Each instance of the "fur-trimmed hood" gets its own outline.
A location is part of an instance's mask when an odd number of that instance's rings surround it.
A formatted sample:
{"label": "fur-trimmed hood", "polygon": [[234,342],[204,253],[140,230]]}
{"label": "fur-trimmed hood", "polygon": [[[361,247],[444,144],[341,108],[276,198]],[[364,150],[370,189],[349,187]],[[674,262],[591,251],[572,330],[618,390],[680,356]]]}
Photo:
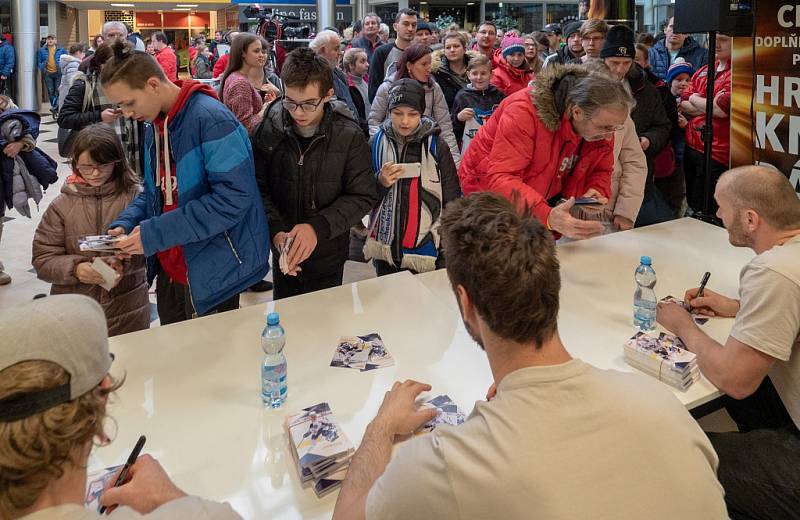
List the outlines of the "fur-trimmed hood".
{"label": "fur-trimmed hood", "polygon": [[538,116],[548,129],[554,132],[559,129],[566,107],[567,94],[579,79],[589,76],[590,72],[583,65],[566,65],[554,64],[539,73],[536,78],[536,87],[531,90],[531,99],[537,110]]}

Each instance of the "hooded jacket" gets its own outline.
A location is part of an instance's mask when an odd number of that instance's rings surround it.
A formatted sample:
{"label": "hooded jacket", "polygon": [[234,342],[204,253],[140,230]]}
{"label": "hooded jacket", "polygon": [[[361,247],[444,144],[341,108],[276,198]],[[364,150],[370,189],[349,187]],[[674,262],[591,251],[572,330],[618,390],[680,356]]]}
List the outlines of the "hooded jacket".
{"label": "hooded jacket", "polygon": [[554,64],[559,64],[564,65],[572,61],[581,58],[577,56],[570,50],[568,45],[564,45],[557,51],[546,58],[543,63],[543,68],[547,67]]}
{"label": "hooded jacket", "polygon": [[530,82],[534,79],[533,75],[530,71],[520,69],[513,67],[503,57],[499,48],[495,55],[494,62],[494,66],[491,84],[496,86],[502,92],[507,96],[527,87]]}
{"label": "hooded jacket", "polygon": [[65,54],[61,56],[59,63],[59,68],[62,74],[59,89],[59,97],[58,106],[60,111],[75,77],[79,72],[79,68],[81,61],[77,58],[68,54]]}
{"label": "hooded jacket", "polygon": [[[449,61],[445,55],[444,50],[433,51],[432,60],[431,73],[441,88],[445,97],[448,108],[452,110],[454,100],[457,93],[466,86],[469,81],[466,72],[466,68],[463,76],[453,72],[450,66]],[[471,57],[478,54],[470,50],[464,57],[464,66],[466,67]]]}
{"label": "hooded jacket", "polygon": [[0,76],[9,77],[13,71],[15,66],[15,51],[12,45],[5,41],[0,41]]}
{"label": "hooded jacket", "polygon": [[[255,153],[256,175],[273,237],[280,232],[289,232],[296,224],[307,223],[313,227],[318,239],[317,247],[303,264],[301,276],[312,277],[327,274],[342,267],[348,256],[349,229],[366,216],[377,201],[376,184],[371,170],[369,149],[364,134],[344,104],[337,101],[326,104],[323,119],[304,151],[295,133],[292,118],[279,101],[271,103],[263,121],[255,130],[252,137]],[[276,259],[279,254],[277,250],[273,250]]]}
{"label": "hooded jacket", "polygon": [[[666,80],[666,75],[671,64],[669,51],[666,47],[666,39],[661,39],[648,51],[650,67],[653,73],[662,80]],[[691,64],[696,71],[708,63],[708,49],[701,46],[692,38],[688,37],[681,48],[678,52],[677,57],[681,57]]]}
{"label": "hooded jacket", "polygon": [[493,85],[490,84],[485,90],[477,90],[469,83],[456,95],[451,112],[454,132],[458,141],[461,142],[463,138],[465,123],[459,120],[457,116],[460,112],[466,108],[472,108],[483,113],[493,112],[506,96]]}
{"label": "hooded jacket", "polygon": [[[45,190],[58,180],[57,171],[57,163],[40,149],[35,147],[35,141],[39,135],[40,114],[32,111],[17,109],[10,109],[0,113],[0,127],[4,126],[10,120],[20,121],[21,125],[19,129],[19,140],[26,141],[25,146],[18,156],[25,164],[27,170]],[[13,181],[14,171],[14,160],[0,152],[0,193],[2,197],[0,204],[0,216],[4,215],[5,207],[12,208],[14,197]],[[0,131],[0,151],[9,143]]]}
{"label": "hooded jacket", "polygon": [[[262,279],[268,271],[269,233],[254,174],[252,151],[246,130],[226,107],[219,102],[213,88],[198,82],[190,80],[176,83],[182,90],[166,122],[165,140],[169,142],[170,162],[176,164],[177,207],[171,211],[163,213],[164,199],[159,175],[160,163],[156,148],[157,141],[152,125],[147,126],[144,142],[144,190],[109,227],[121,226],[127,233],[140,224],[142,243],[148,264],[148,282],[152,283],[159,270],[156,254],[178,246],[182,247],[188,273],[188,285],[194,308],[200,316]],[[169,181],[164,188],[169,192],[172,187]]]}
{"label": "hooded jacket", "polygon": [[150,328],[150,310],[144,257],[136,255],[123,262],[124,275],[115,287],[107,291],[98,285],[81,283],[75,275],[75,269],[78,264],[91,261],[102,254],[94,252],[81,252],[78,245],[78,237],[105,233],[111,223],[137,195],[139,190],[134,188],[126,192],[117,192],[115,183],[109,182],[94,188],[77,176],[71,176],[61,188],[61,193],[49,206],[43,215],[33,239],[32,265],[36,268],[38,278],[52,284],[50,294],[82,294],[92,298],[100,303],[105,313],[110,336]]}
{"label": "hooded jacket", "polygon": [[[396,144],[398,153],[399,163],[416,163],[422,160],[422,143],[429,135],[436,139],[436,154],[435,158],[441,181],[442,199],[442,209],[451,201],[461,197],[461,191],[457,171],[446,143],[440,135],[440,129],[430,118],[422,116],[418,129],[405,139],[395,133],[391,120],[385,121],[381,126],[389,140]],[[409,189],[412,179],[399,179],[400,212],[396,216],[396,222],[406,223],[408,219],[409,205]],[[394,265],[401,265],[400,241],[406,232],[404,228],[399,229],[391,246]],[[376,182],[380,203],[390,190]],[[437,260],[437,268],[444,266],[444,257],[440,254]],[[376,135],[370,139],[370,148],[374,154]],[[376,179],[380,172],[374,172]]]}
{"label": "hooded jacket", "polygon": [[548,200],[556,196],[579,197],[592,187],[607,197],[611,195],[611,176],[614,162],[612,141],[586,141],[574,131],[565,106],[566,95],[574,80],[590,74],[583,66],[556,66],[540,73],[535,88],[521,90],[506,98],[472,141],[459,170],[461,185],[465,195],[477,191],[493,191],[513,201],[515,191],[542,222],[546,223],[551,210]]}
{"label": "hooded jacket", "polygon": [[[450,112],[441,87],[430,77],[427,84],[423,84],[425,91],[425,111],[423,115],[430,117],[441,129],[441,135],[449,146],[453,159],[458,167],[461,160],[459,149],[452,126]],[[392,74],[381,85],[372,103],[368,121],[370,137],[375,134],[380,126],[389,116],[388,106],[389,102],[389,92],[396,75]]]}

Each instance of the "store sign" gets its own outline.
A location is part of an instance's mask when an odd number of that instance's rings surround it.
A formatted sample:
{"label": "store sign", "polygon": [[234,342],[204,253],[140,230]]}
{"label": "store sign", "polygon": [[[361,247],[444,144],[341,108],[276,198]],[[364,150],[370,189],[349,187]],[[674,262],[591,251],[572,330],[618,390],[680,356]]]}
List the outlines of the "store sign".
{"label": "store sign", "polygon": [[[317,22],[317,7],[314,5],[269,5],[275,14],[297,18],[302,22]],[[352,22],[352,6],[343,6],[337,5],[335,10],[336,16],[336,21],[340,21],[349,23]]]}
{"label": "store sign", "polygon": [[[738,37],[733,39],[731,125],[731,167],[763,163],[772,164],[786,175],[800,195],[800,77],[797,66],[800,62],[800,38],[796,31],[800,17],[795,16],[800,7],[778,0],[759,0],[755,23],[756,31],[755,42],[752,38]],[[755,57],[752,51],[755,43]]]}

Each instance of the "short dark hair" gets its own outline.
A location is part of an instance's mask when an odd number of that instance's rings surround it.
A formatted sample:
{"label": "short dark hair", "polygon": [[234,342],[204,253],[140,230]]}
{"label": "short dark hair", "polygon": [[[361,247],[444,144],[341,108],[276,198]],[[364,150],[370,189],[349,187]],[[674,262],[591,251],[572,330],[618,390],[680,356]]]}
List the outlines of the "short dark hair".
{"label": "short dark hair", "polygon": [[302,87],[316,81],[319,86],[320,96],[324,97],[333,87],[333,69],[327,60],[309,48],[297,48],[288,54],[281,70],[281,79],[285,87]]}
{"label": "short dark hair", "polygon": [[493,27],[497,33],[497,28],[496,24],[493,21],[485,20],[479,24],[478,29],[479,30],[481,26],[487,25]]}
{"label": "short dark hair", "polygon": [[86,44],[80,43],[75,43],[69,47],[69,53],[70,55],[74,55],[77,53],[81,52],[85,52],[87,47]]}
{"label": "short dark hair", "polygon": [[151,35],[151,41],[158,41],[164,43],[169,43],[167,37],[164,33],[159,31],[160,32],[156,32]]}
{"label": "short dark hair", "polygon": [[419,17],[418,13],[414,10],[409,8],[406,8],[399,10],[396,16],[395,17],[394,23],[399,23],[401,16],[406,15],[406,16],[410,16]]}
{"label": "short dark hair", "polygon": [[526,206],[518,210],[509,200],[490,192],[477,192],[448,203],[441,217],[442,246],[447,259],[447,273],[454,291],[459,285],[463,287],[482,319],[490,328],[493,333],[504,339],[521,343],[533,342],[539,348],[556,333],[559,305],[560,275],[553,237]]}

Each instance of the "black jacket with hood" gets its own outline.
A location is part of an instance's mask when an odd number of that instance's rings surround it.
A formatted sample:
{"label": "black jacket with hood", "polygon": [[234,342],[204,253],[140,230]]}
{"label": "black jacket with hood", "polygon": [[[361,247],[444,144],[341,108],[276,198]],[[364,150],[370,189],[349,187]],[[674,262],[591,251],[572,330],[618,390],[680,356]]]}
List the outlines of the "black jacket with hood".
{"label": "black jacket with hood", "polygon": [[[322,121],[305,149],[293,128],[293,119],[278,100],[269,106],[265,118],[252,134],[256,176],[267,214],[272,239],[278,232],[289,232],[296,224],[307,223],[313,227],[318,239],[317,247],[302,265],[304,276],[324,275],[341,268],[348,256],[349,230],[365,216],[377,202],[376,182],[371,169],[369,148],[364,134],[344,103],[334,102],[326,104]],[[273,247],[273,255],[279,254]]]}
{"label": "black jacket with hood", "polygon": [[[432,53],[432,65],[431,70],[432,74],[442,90],[446,100],[448,108],[452,111],[454,99],[456,95],[468,82],[466,74],[466,69],[463,77],[451,70],[448,59],[445,55],[443,50],[439,50]],[[469,53],[464,55],[464,66],[468,65],[471,54]]]}
{"label": "black jacket with hood", "polygon": [[459,120],[457,116],[460,112],[466,108],[478,109],[482,111],[489,111],[494,109],[505,97],[503,93],[493,85],[489,84],[487,88],[483,90],[476,90],[469,82],[456,96],[451,111],[454,133],[460,145],[463,138],[465,123]]}

